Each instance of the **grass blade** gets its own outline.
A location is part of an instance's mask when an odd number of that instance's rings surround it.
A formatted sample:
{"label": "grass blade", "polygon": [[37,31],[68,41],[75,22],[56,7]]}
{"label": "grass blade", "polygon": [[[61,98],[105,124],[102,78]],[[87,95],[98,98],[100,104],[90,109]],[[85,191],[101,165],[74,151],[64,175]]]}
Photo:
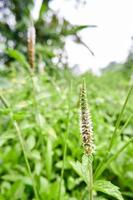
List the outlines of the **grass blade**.
{"label": "grass blade", "polygon": [[127,125],[131,118],[131,115],[129,118],[125,123],[123,127],[117,135],[117,133],[118,127],[119,129],[121,119],[124,111],[128,102],[128,101],[133,89],[133,85],[132,84],[129,90],[126,98],[122,107],[119,117],[118,116],[114,132],[113,133],[109,146],[107,152],[106,156],[104,158],[100,163],[96,169],[94,175],[94,177],[97,177],[97,173],[98,175],[100,170],[101,172],[101,169],[107,160],[108,160],[109,154],[110,153],[113,146],[115,137],[121,134],[124,129]]}
{"label": "grass blade", "polygon": [[108,155],[111,150],[113,146],[114,140],[116,136],[117,131],[120,125],[121,119],[124,111],[126,107],[128,101],[133,89],[133,85],[132,85],[129,90],[127,96],[125,100],[122,108],[119,116],[116,123],[115,129],[112,136],[109,146],[108,151]]}
{"label": "grass blade", "polygon": [[[122,133],[129,123],[133,116],[133,114],[131,114],[121,129],[117,134],[117,136],[121,135]],[[97,174],[101,168],[104,162],[106,162],[107,158],[106,156],[103,160],[103,162],[102,160],[98,166],[95,171],[94,176],[97,176]]]}
{"label": "grass blade", "polygon": [[11,120],[15,129],[16,129],[16,132],[21,146],[23,153],[25,162],[27,167],[28,173],[31,179],[33,184],[33,188],[36,199],[37,200],[39,200],[39,198],[36,186],[31,170],[27,155],[24,143],[24,139],[23,139],[21,131],[18,124],[16,120],[14,120],[12,108],[11,107],[5,98],[1,95],[0,94],[0,98],[2,102],[5,107],[10,109],[10,114]]}
{"label": "grass blade", "polygon": [[59,189],[58,199],[61,200],[61,196],[62,182],[64,174],[64,170],[66,157],[67,153],[67,142],[69,133],[70,125],[70,108],[71,110],[70,102],[72,91],[72,81],[70,84],[70,92],[68,98],[68,108],[67,123],[67,129],[65,133],[65,141],[63,155],[63,163],[61,171],[61,176],[60,180]]}
{"label": "grass blade", "polygon": [[105,162],[104,162],[95,175],[94,178],[97,179],[102,173],[109,165],[112,161],[116,159],[125,148],[133,141],[133,137],[131,138],[127,141],[125,145],[122,146],[124,147],[122,147],[112,156]]}

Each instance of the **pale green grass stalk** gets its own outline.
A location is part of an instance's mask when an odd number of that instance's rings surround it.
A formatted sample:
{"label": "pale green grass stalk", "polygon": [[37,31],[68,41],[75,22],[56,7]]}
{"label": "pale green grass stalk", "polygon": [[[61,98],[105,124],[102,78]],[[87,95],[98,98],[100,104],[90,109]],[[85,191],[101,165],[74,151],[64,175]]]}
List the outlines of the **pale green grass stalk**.
{"label": "pale green grass stalk", "polygon": [[[101,168],[104,162],[105,163],[107,160],[106,156],[104,159],[96,169],[94,175],[94,177],[95,179],[99,177],[104,170],[105,169],[104,167],[101,171]],[[133,116],[133,115],[132,113],[126,121],[122,128],[121,128],[117,134],[117,136],[121,135],[123,132],[125,128],[126,128]],[[99,173],[100,170],[100,175]],[[96,175],[99,174],[98,176]]]}
{"label": "pale green grass stalk", "polygon": [[110,164],[110,163],[118,157],[126,148],[132,141],[133,143],[133,137],[129,139],[125,144],[126,145],[124,145],[112,156],[105,162],[104,162],[95,175],[95,179],[97,179],[103,172]]}
{"label": "pale green grass stalk", "polygon": [[39,109],[39,103],[37,98],[38,94],[38,92],[42,91],[41,90],[39,85],[39,81],[37,77],[38,76],[36,76],[33,74],[30,75],[32,87],[33,91],[32,90],[34,104],[35,106],[35,110],[37,114],[38,118],[38,121],[36,121],[40,128],[41,131],[43,127],[40,115],[41,115]]}
{"label": "pale green grass stalk", "polygon": [[35,77],[34,71],[30,69],[29,70],[29,74],[32,86],[32,91],[33,103],[34,107],[35,121],[39,128],[40,133],[39,136],[39,141],[41,145],[41,149],[43,157],[44,159],[45,155],[45,149],[43,133],[43,127],[44,129],[41,119],[41,115],[39,109],[39,103],[37,98],[38,94],[38,92],[40,92],[39,80],[38,80],[36,75]]}
{"label": "pale green grass stalk", "polygon": [[114,141],[116,136],[117,136],[116,133],[117,135],[117,131],[120,125],[121,119],[127,104],[130,96],[131,96],[133,88],[133,85],[132,85],[129,90],[126,98],[122,108],[119,116],[116,123],[115,129],[111,138],[111,139],[108,150],[108,154],[109,154],[113,146]]}
{"label": "pale green grass stalk", "polygon": [[133,117],[133,114],[131,114],[127,119],[126,121],[120,130],[118,131],[117,136],[120,136],[123,132],[124,130],[127,126]]}
{"label": "pale green grass stalk", "polygon": [[90,167],[89,176],[90,174],[89,181],[89,200],[93,200],[93,166],[91,163]]}
{"label": "pale green grass stalk", "polygon": [[21,146],[24,157],[24,158],[27,168],[28,173],[31,179],[33,184],[33,188],[36,199],[37,200],[39,200],[38,192],[37,191],[36,184],[33,177],[30,166],[27,155],[26,151],[25,144],[21,131],[17,122],[14,118],[13,115],[14,115],[13,111],[11,107],[5,98],[1,95],[0,94],[0,98],[5,107],[9,109],[10,110],[10,114],[11,120],[15,129],[16,129],[16,132]]}
{"label": "pale green grass stalk", "polygon": [[[107,150],[107,152],[104,158],[100,163],[96,169],[94,175],[95,179],[99,177],[104,170],[102,169],[104,169],[103,165],[105,165],[105,161],[106,163],[108,159],[114,143],[115,138],[119,135],[120,135],[123,130],[123,128],[120,132],[119,130],[119,134],[117,134],[118,128],[119,128],[122,117],[122,116],[124,112],[130,96],[131,96],[133,88],[133,85],[130,86],[132,87],[130,87],[127,95],[121,110],[119,117],[117,119],[115,128],[110,141],[109,146]],[[129,121],[129,119],[125,122],[128,123],[127,121]]]}
{"label": "pale green grass stalk", "polygon": [[48,79],[51,84],[54,88],[54,89],[56,92],[60,97],[62,100],[61,89],[60,88],[53,79],[53,77],[51,77],[48,73],[47,75]]}
{"label": "pale green grass stalk", "polygon": [[67,129],[65,133],[64,141],[65,141],[63,153],[63,160],[61,172],[61,176],[60,180],[59,187],[58,199],[61,200],[61,198],[62,192],[61,194],[62,187],[62,183],[64,174],[64,170],[66,158],[67,152],[67,145],[68,137],[70,129],[70,116],[71,106],[70,101],[71,103],[72,88],[72,82],[71,80],[70,87],[69,86],[70,90],[68,97],[68,108],[67,123]]}

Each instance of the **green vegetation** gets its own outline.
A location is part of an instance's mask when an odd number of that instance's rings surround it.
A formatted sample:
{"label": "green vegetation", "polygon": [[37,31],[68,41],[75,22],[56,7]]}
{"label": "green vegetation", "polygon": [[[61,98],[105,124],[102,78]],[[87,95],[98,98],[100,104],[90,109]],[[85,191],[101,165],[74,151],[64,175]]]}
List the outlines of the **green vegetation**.
{"label": "green vegetation", "polygon": [[[86,182],[87,174],[86,158],[81,159],[83,154],[82,141],[80,134],[79,123],[79,92],[82,76],[86,78],[88,97],[88,101],[90,106],[94,128],[94,133],[96,149],[94,156],[94,192],[95,199],[112,199],[107,195],[112,195],[112,198],[122,199],[120,192],[122,193],[125,199],[132,199],[132,164],[133,150],[131,142],[132,138],[132,126],[133,122],[132,117],[133,110],[132,105],[132,97],[131,93],[126,106],[120,120],[117,122],[119,116],[129,89],[131,84],[128,77],[125,78],[123,72],[108,72],[99,77],[88,73],[78,77],[74,76],[69,69],[55,71],[51,78],[46,71],[42,74],[37,74],[33,77],[29,76],[27,71],[22,66],[19,72],[15,68],[11,70],[3,72],[3,76],[1,79],[1,92],[2,98],[0,104],[1,104],[0,115],[1,113],[0,128],[1,132],[0,139],[0,181],[1,185],[0,190],[0,199],[34,199],[34,190],[37,191],[37,195],[39,199],[58,199],[59,184],[61,180],[61,199],[88,199],[88,190],[84,183]],[[117,123],[117,128],[109,156],[107,156],[108,149],[114,129]],[[33,86],[32,78],[35,80],[35,85]],[[63,162],[63,156],[65,150],[65,159]],[[102,163],[102,165],[99,170],[99,163]],[[119,192],[117,187],[121,188]],[[62,166],[63,171],[61,176]]]}
{"label": "green vegetation", "polygon": [[[3,18],[0,19],[0,26],[2,29],[0,36],[4,45],[0,55],[1,59],[0,78],[0,200],[97,200],[128,200],[133,199],[133,139],[132,135],[133,125],[133,110],[132,101],[133,97],[132,62],[132,47],[126,62],[124,64],[112,62],[99,77],[89,72],[81,75],[76,75],[69,69],[64,48],[65,40],[66,36],[73,36],[77,42],[83,44],[81,39],[78,35],[79,31],[90,26],[72,26],[69,22],[64,19],[60,20],[55,13],[50,10],[48,2],[43,0],[39,19],[34,23],[37,34],[35,69],[31,69],[27,60],[27,40],[25,35],[29,26],[30,10],[33,5],[33,1],[28,1],[27,7],[23,6],[27,1],[10,1],[6,0],[1,3],[2,7],[1,11]],[[94,155],[90,154],[86,155],[82,146],[82,138],[80,132],[80,105],[81,101],[80,90],[83,79],[85,80],[86,88],[82,95],[82,99],[87,94],[87,98],[82,105],[83,109],[88,102],[90,112],[92,117],[95,149]],[[35,47],[29,44],[31,64],[34,67],[34,52],[30,50]],[[10,14],[15,17],[15,22],[13,25],[4,20],[9,18]],[[81,128],[86,128],[88,121]],[[84,146],[89,143],[86,139]],[[87,131],[83,131],[84,136]],[[43,64],[44,69],[40,68]],[[89,152],[87,148],[85,152]]]}

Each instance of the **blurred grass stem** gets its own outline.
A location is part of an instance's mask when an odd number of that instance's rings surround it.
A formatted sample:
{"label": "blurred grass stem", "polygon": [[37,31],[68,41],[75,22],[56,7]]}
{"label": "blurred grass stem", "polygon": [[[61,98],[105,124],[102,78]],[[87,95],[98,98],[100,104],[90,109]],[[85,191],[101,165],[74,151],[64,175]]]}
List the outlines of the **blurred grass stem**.
{"label": "blurred grass stem", "polygon": [[129,90],[126,98],[122,108],[119,116],[116,123],[115,129],[112,136],[109,146],[108,150],[108,154],[109,154],[112,148],[114,141],[114,140],[116,136],[117,131],[120,125],[121,119],[124,111],[126,107],[128,101],[133,89],[133,85],[132,85]]}
{"label": "blurred grass stem", "polygon": [[64,170],[66,158],[67,152],[67,143],[70,127],[70,112],[71,108],[70,104],[71,100],[72,88],[72,81],[71,80],[70,85],[69,89],[70,87],[70,92],[68,96],[68,107],[67,122],[67,129],[65,133],[65,136],[64,141],[65,141],[63,153],[63,162],[61,171],[61,175],[59,187],[59,192],[58,199],[61,200],[61,196],[62,192],[61,194],[62,187],[62,183],[64,174]]}
{"label": "blurred grass stem", "polygon": [[21,131],[17,122],[14,118],[13,115],[14,115],[13,111],[11,107],[5,98],[1,95],[0,94],[0,98],[4,106],[10,110],[10,114],[11,120],[15,129],[16,129],[16,132],[21,146],[23,153],[25,162],[27,167],[28,173],[31,179],[33,184],[33,188],[36,199],[37,200],[39,200],[39,198],[36,186],[31,170],[27,155],[26,150],[24,143],[24,139],[23,139]]}
{"label": "blurred grass stem", "polygon": [[90,166],[89,177],[89,200],[93,200],[93,169],[92,162]]}
{"label": "blurred grass stem", "polygon": [[124,128],[127,124],[130,119],[131,115],[127,120],[124,125],[122,129],[118,132],[118,135],[117,132],[120,125],[121,119],[127,104],[130,96],[131,96],[133,88],[133,85],[130,86],[130,87],[127,95],[123,105],[121,109],[121,111],[119,117],[117,119],[115,128],[111,138],[111,140],[109,144],[109,146],[107,150],[107,152],[105,156],[101,162],[98,166],[95,171],[94,178],[95,176],[95,179],[99,177],[106,167],[105,168],[105,164],[107,167],[106,163],[108,163],[108,158],[109,160],[113,157],[110,158],[110,154],[114,143],[115,138],[119,135],[120,135]]}

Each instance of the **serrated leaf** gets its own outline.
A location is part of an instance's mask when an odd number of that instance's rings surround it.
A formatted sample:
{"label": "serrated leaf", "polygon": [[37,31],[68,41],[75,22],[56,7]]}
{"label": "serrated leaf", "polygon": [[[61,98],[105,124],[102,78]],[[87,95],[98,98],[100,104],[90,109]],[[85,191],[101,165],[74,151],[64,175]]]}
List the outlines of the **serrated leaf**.
{"label": "serrated leaf", "polygon": [[82,159],[82,163],[81,164],[78,160],[77,162],[73,161],[69,161],[70,164],[77,174],[84,180],[86,184],[88,184],[89,178],[89,167],[91,163],[92,165],[92,156],[91,158],[87,157],[89,156],[83,155]]}
{"label": "serrated leaf", "polygon": [[70,164],[76,173],[81,177],[83,181],[87,184],[89,179],[88,176],[89,178],[89,170],[86,169],[86,164],[85,163],[82,165],[83,164],[78,161],[74,162],[76,161],[69,161]]}
{"label": "serrated leaf", "polygon": [[97,191],[99,191],[109,195],[119,200],[124,200],[120,192],[118,187],[114,185],[109,181],[101,180],[99,180],[95,182],[94,185],[94,189]]}

